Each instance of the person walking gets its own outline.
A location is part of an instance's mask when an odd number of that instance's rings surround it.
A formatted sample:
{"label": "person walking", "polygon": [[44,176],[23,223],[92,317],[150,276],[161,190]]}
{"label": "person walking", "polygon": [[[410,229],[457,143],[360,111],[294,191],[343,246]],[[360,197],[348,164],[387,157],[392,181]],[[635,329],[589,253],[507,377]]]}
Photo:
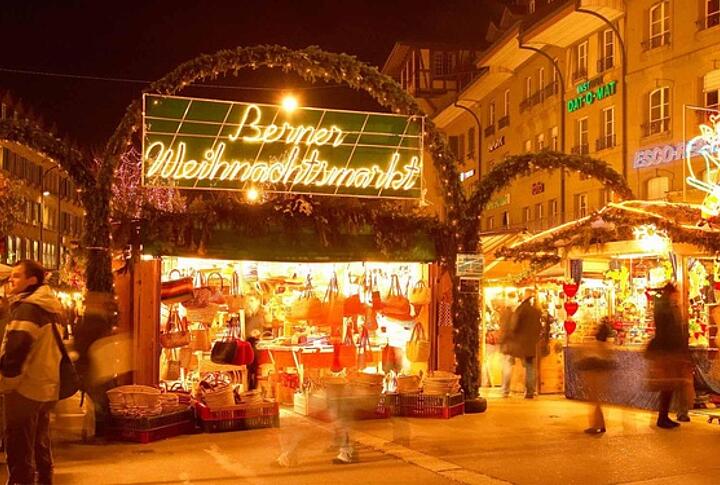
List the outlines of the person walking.
{"label": "person walking", "polygon": [[607,432],[604,417],[600,402],[603,395],[607,389],[609,381],[609,374],[617,365],[612,356],[607,339],[613,333],[609,323],[603,322],[599,327],[594,341],[583,346],[583,356],[578,361],[576,365],[577,370],[583,374],[584,380],[588,385],[588,398],[594,405],[589,417],[590,427],[584,431],[588,434],[599,434]]}
{"label": "person walking", "polygon": [[49,428],[49,413],[59,396],[61,352],[56,339],[58,328],[54,327],[62,311],[62,305],[45,283],[45,269],[39,264],[31,260],[22,260],[14,265],[10,277],[10,318],[3,341],[0,359],[0,389],[5,395],[5,442],[9,484],[51,484],[53,480],[53,467]]}
{"label": "person walking", "polygon": [[691,368],[688,340],[683,330],[682,317],[680,307],[680,292],[674,284],[668,283],[661,291],[655,302],[654,309],[655,335],[647,347],[645,356],[649,361],[647,384],[649,390],[659,392],[659,405],[657,421],[657,427],[664,429],[670,429],[678,427],[679,423],[669,418],[669,412],[672,399],[675,392],[686,388]]}
{"label": "person walking", "polygon": [[499,329],[498,343],[500,351],[502,354],[502,381],[501,385],[502,395],[505,399],[510,396],[510,387],[513,367],[515,360],[513,348],[514,341],[512,325],[513,325],[513,310],[509,301],[507,298],[501,298],[496,301],[496,314],[498,315]]}
{"label": "person walking", "polygon": [[520,358],[525,369],[525,399],[533,399],[536,387],[536,365],[537,345],[541,337],[542,328],[540,311],[534,303],[535,293],[534,289],[529,288],[524,291],[523,301],[513,312],[508,334],[507,351],[509,356],[506,360],[503,379],[503,395],[509,395],[510,384],[512,369],[516,358]]}

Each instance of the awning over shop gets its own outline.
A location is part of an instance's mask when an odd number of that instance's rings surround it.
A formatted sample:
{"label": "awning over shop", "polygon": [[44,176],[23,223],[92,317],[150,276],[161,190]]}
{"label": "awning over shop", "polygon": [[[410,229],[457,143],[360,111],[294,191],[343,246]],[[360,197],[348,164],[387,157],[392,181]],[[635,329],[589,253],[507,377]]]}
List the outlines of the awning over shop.
{"label": "awning over shop", "polygon": [[522,241],[526,238],[526,233],[512,232],[496,234],[481,237],[483,255],[484,257],[484,279],[486,283],[508,281],[518,277],[528,269],[528,264],[514,261],[500,257],[496,254],[499,249],[511,246]]}
{"label": "awning over shop", "polygon": [[140,230],[145,254],[164,256],[205,257],[214,259],[298,262],[392,261],[433,262],[436,258],[436,251],[432,235],[419,230],[414,233],[409,247],[385,251],[380,248],[375,233],[345,234],[332,234],[332,240],[326,241],[314,231],[307,229],[302,229],[289,233],[282,231],[264,231],[264,234],[253,237],[241,234],[231,229],[218,228],[212,231],[203,244],[186,242],[151,240],[146,237],[148,231]]}

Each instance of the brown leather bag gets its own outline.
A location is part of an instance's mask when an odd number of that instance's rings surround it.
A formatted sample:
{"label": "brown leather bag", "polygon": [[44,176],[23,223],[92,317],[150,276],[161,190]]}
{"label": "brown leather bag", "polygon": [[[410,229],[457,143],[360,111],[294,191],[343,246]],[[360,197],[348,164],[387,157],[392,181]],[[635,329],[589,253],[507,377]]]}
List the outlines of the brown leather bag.
{"label": "brown leather bag", "polygon": [[193,280],[192,276],[183,276],[178,269],[172,269],[168,275],[169,280],[167,281],[161,282],[161,299],[162,303],[169,304],[181,303],[189,300],[193,298]]}
{"label": "brown leather bag", "polygon": [[180,318],[176,307],[172,307],[164,330],[160,335],[160,343],[163,348],[171,349],[174,348],[187,346],[190,342],[190,335],[188,331],[186,322]]}

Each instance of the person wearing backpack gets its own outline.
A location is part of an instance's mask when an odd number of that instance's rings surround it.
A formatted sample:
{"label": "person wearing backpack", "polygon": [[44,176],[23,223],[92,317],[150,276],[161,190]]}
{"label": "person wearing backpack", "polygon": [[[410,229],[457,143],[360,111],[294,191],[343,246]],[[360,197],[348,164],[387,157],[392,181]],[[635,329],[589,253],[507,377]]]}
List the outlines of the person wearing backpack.
{"label": "person wearing backpack", "polygon": [[48,286],[44,284],[46,270],[33,260],[22,260],[14,265],[9,279],[10,289],[10,315],[0,353],[0,389],[5,395],[5,442],[9,484],[52,483],[53,468],[49,428],[49,413],[60,396],[61,389],[60,364],[64,354],[60,347],[61,342],[56,325],[64,308]]}

